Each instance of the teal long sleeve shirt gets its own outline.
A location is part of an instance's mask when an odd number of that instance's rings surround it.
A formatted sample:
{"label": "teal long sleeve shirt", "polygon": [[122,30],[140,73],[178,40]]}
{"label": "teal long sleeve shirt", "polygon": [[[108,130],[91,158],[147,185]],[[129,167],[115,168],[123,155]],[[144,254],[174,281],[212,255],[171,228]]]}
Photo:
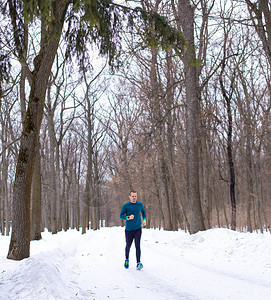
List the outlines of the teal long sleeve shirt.
{"label": "teal long sleeve shirt", "polygon": [[[140,228],[141,228],[141,213],[142,215],[143,221],[146,221],[146,213],[143,205],[141,202],[137,201],[136,203],[128,202],[124,204],[121,210],[120,214],[120,218],[126,220],[125,229],[125,230],[130,231],[136,230]],[[134,215],[134,219],[130,220],[127,219],[128,215],[129,217],[130,215]]]}

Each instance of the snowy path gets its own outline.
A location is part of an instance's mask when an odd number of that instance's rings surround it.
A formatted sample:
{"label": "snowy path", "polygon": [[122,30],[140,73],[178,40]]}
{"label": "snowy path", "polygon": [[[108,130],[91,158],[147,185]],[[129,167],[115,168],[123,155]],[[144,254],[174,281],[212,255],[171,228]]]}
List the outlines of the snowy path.
{"label": "snowy path", "polygon": [[90,231],[84,236],[73,230],[62,232],[53,236],[48,233],[43,233],[43,240],[31,243],[31,258],[18,262],[10,261],[5,258],[7,252],[9,239],[5,237],[0,237],[0,299],[23,300],[53,300],[76,299],[87,300],[120,299],[143,300],[147,299],[164,300],[216,300],[232,299],[241,300],[271,299],[271,262],[269,258],[271,251],[271,235],[239,233],[224,229],[214,229],[191,236],[181,231],[177,232],[169,232],[144,229],[142,237],[142,261],[145,267],[140,271],[135,270],[135,250],[133,244],[130,255],[130,268],[126,270],[123,266],[125,241],[124,236],[124,228],[103,228],[98,231]]}
{"label": "snowy path", "polygon": [[[119,231],[108,232],[108,236],[104,234],[104,239],[97,249],[95,246],[95,256],[100,255],[100,259],[89,262],[89,267],[94,270],[103,270],[94,273],[90,281],[99,282],[94,286],[97,290],[98,299],[162,299],[244,299],[271,299],[271,282],[254,276],[254,270],[250,269],[250,275],[245,275],[248,269],[245,264],[245,269],[238,271],[238,266],[230,264],[225,266],[225,261],[222,261],[221,266],[215,262],[210,265],[200,253],[194,253],[189,259],[185,258],[178,246],[165,241],[159,237],[159,231],[153,231],[143,230],[142,243],[142,261],[144,264],[144,269],[140,272],[135,270],[135,251],[133,247],[130,256],[131,269],[126,270],[122,267],[124,248],[124,237],[119,236]],[[176,233],[172,233],[160,232],[162,236],[173,235],[177,238]],[[106,290],[102,289],[106,286]]]}

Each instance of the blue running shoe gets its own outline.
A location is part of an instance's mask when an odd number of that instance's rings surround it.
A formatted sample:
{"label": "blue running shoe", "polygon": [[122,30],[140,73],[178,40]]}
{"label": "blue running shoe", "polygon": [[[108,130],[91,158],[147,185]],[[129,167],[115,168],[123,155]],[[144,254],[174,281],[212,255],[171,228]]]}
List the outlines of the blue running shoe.
{"label": "blue running shoe", "polygon": [[129,261],[130,260],[126,259],[124,265],[124,266],[126,269],[129,268]]}
{"label": "blue running shoe", "polygon": [[137,265],[136,269],[139,270],[141,270],[143,268],[143,264],[140,262],[138,262]]}

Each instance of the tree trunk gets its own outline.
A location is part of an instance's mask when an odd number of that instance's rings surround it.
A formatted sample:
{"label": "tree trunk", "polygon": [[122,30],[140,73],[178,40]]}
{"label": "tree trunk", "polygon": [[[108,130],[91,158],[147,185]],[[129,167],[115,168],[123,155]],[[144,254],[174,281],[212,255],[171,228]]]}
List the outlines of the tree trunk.
{"label": "tree trunk", "polygon": [[188,218],[190,226],[190,233],[195,233],[201,230],[205,230],[200,198],[199,183],[199,92],[197,74],[197,69],[195,63],[196,58],[194,40],[194,9],[191,5],[189,0],[179,0],[180,21],[184,32],[184,37],[188,44],[183,57],[185,75],[186,97],[186,128],[187,150],[187,180],[188,202]]}
{"label": "tree trunk", "polygon": [[6,152],[6,133],[5,126],[6,125],[2,124],[2,137],[1,135],[2,142],[1,140],[2,148],[4,149],[2,153],[2,165],[0,171],[1,169],[1,178],[0,176],[1,182],[1,187],[0,208],[1,212],[0,214],[0,218],[1,224],[0,222],[1,228],[1,234],[4,235],[5,233],[5,228],[8,228],[9,224],[8,225],[9,219],[4,217],[9,215],[8,214],[9,209],[7,205],[8,204],[7,197],[8,199],[7,182],[8,166]]}
{"label": "tree trunk", "polygon": [[32,186],[32,217],[31,236],[31,240],[40,240],[41,238],[41,174],[40,153],[40,148],[39,141],[37,141],[38,146],[37,146],[35,158],[33,175]]}
{"label": "tree trunk", "polygon": [[100,194],[101,196],[100,189],[99,177],[98,162],[98,152],[96,151],[94,155],[94,161],[93,159],[94,165],[94,188],[95,204],[94,209],[95,207],[95,229],[99,229],[100,228],[101,212],[101,199]]}
{"label": "tree trunk", "polygon": [[68,212],[67,189],[66,174],[68,167],[68,159],[70,155],[70,140],[68,143],[68,147],[66,155],[66,159],[64,156],[64,152],[62,144],[60,145],[61,149],[62,167],[62,180],[63,186],[62,184],[61,199],[61,210],[62,222],[64,230],[67,230],[69,225],[67,219],[68,221]]}
{"label": "tree trunk", "polygon": [[261,213],[262,204],[261,201],[261,187],[260,189],[261,184],[261,180],[260,161],[260,149],[257,149],[256,151],[256,155],[255,172],[255,176],[256,180],[255,180],[256,198],[256,205],[258,216],[258,220],[261,231],[262,233],[263,231],[263,225]]}
{"label": "tree trunk", "polygon": [[[251,145],[250,128],[247,128],[246,141],[246,165],[247,181],[247,185],[248,197],[247,202],[248,200],[247,207],[247,223],[248,231],[251,232],[253,231],[253,228],[251,216],[251,211],[252,207],[255,203],[254,200],[253,183],[253,179],[252,160]],[[247,124],[247,126],[249,126],[250,127],[251,126]]]}
{"label": "tree trunk", "polygon": [[200,182],[202,198],[202,208],[204,220],[204,225],[205,223],[206,228],[211,228],[211,216],[210,185],[210,168],[211,164],[209,156],[207,137],[207,129],[202,127],[201,130],[201,137],[200,166]]}
{"label": "tree trunk", "polygon": [[[154,220],[155,224],[159,223],[158,224],[158,227],[161,228],[161,224],[164,224],[165,222],[165,218],[164,213],[162,207],[162,202],[160,192],[159,184],[157,180],[158,177],[155,166],[153,164],[152,170],[153,168],[153,174],[155,190],[155,194],[158,202],[158,212],[159,222],[156,223],[156,219]],[[155,202],[154,204],[153,207],[157,206]]]}
{"label": "tree trunk", "polygon": [[177,217],[178,212],[179,208],[177,204],[178,190],[177,192],[178,187],[176,183],[176,180],[173,167],[174,163],[174,141],[173,143],[174,135],[174,123],[175,119],[173,118],[174,108],[173,110],[174,105],[175,79],[174,80],[173,70],[172,51],[168,51],[166,55],[167,67],[166,78],[167,76],[167,87],[165,99],[166,101],[166,125],[165,123],[166,129],[166,133],[167,147],[164,151],[166,155],[166,161],[168,162],[169,180],[169,194],[170,208],[172,224],[172,230],[178,230]]}
{"label": "tree trunk", "polygon": [[[226,103],[227,115],[228,119],[227,140],[227,156],[229,168],[230,184],[230,189],[231,213],[231,228],[232,230],[236,230],[236,207],[235,186],[235,170],[233,157],[232,148],[232,138],[233,122],[232,118],[231,99],[232,93],[229,97],[225,89],[222,78],[222,73],[224,72],[225,62],[225,60],[222,65],[222,69],[219,80],[223,96],[224,99]],[[232,83],[233,81],[235,79],[232,79]]]}
{"label": "tree trunk", "polygon": [[62,207],[61,190],[61,181],[60,162],[60,158],[59,143],[57,143],[56,146],[56,185],[57,203],[57,209],[56,207],[57,213],[57,222],[58,226],[56,230],[61,231],[63,227],[62,214],[63,216]]}
{"label": "tree trunk", "polygon": [[13,223],[12,233],[8,255],[8,259],[20,260],[29,257],[30,249],[30,235],[31,231],[30,216],[30,208],[31,186],[33,171],[35,156],[37,145],[37,140],[41,123],[42,117],[44,100],[41,99],[43,95],[38,92],[35,87],[36,80],[34,78],[34,83],[32,87],[26,118],[24,123],[19,154],[17,162],[13,196],[13,215],[12,219]]}
{"label": "tree trunk", "polygon": [[58,48],[60,36],[58,33],[62,31],[64,17],[68,8],[67,4],[59,3],[56,8],[55,15],[55,21],[56,28],[50,27],[46,33],[43,26],[41,44],[39,55],[34,59],[34,70],[32,76],[32,82],[27,111],[23,126],[23,130],[21,138],[20,148],[17,162],[13,196],[13,218],[12,216],[13,225],[10,245],[7,257],[10,259],[19,260],[29,257],[30,253],[31,228],[30,219],[30,209],[31,187],[35,156],[37,147],[37,139],[39,135],[43,114],[46,91],[49,77],[56,53]]}
{"label": "tree trunk", "polygon": [[47,99],[48,103],[48,115],[47,117],[48,129],[50,145],[49,150],[49,196],[49,200],[51,203],[51,223],[52,233],[55,234],[57,233],[57,199],[56,182],[55,157],[55,149],[56,145],[54,123],[54,111],[51,106],[50,91],[50,86],[48,89],[48,94]]}
{"label": "tree trunk", "polygon": [[88,107],[87,112],[87,134],[88,132],[87,141],[87,173],[85,191],[85,196],[86,198],[85,203],[85,207],[86,213],[85,211],[86,223],[88,229],[89,227],[89,223],[91,219],[91,228],[93,225],[92,211],[93,201],[93,190],[92,186],[93,164],[93,158],[92,154],[93,150],[92,141],[92,119],[91,112],[90,101],[91,100],[87,99],[87,103]]}
{"label": "tree trunk", "polygon": [[152,119],[153,126],[156,127],[155,137],[155,141],[157,145],[160,182],[159,184],[160,188],[159,195],[161,198],[162,209],[163,213],[164,227],[165,230],[172,230],[172,223],[170,202],[169,195],[169,174],[167,166],[165,159],[166,159],[163,143],[164,143],[164,122],[161,111],[162,110],[161,103],[161,97],[160,87],[158,81],[157,66],[157,62],[158,50],[152,47],[151,51],[151,55],[150,82],[151,91],[150,92],[150,103]]}
{"label": "tree trunk", "polygon": [[165,160],[165,155],[163,151],[161,144],[158,150],[160,155],[159,162],[159,169],[161,178],[160,185],[160,192],[162,207],[163,212],[164,216],[164,229],[167,230],[172,230],[172,223],[170,207],[169,191],[168,180],[169,174],[167,166]]}

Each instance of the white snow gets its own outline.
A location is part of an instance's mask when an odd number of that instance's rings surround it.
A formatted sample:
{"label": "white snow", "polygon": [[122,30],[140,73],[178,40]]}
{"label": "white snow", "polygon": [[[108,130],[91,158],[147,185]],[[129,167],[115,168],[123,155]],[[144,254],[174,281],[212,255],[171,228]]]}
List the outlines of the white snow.
{"label": "white snow", "polygon": [[130,256],[130,269],[123,268],[125,243],[124,228],[114,227],[94,231],[90,230],[84,235],[74,230],[64,231],[54,235],[47,232],[42,233],[42,240],[31,242],[31,257],[20,261],[13,261],[6,258],[9,245],[9,237],[0,236],[0,299],[25,300],[56,300],[73,299],[100,300],[107,299],[152,300],[199,299],[208,300],[219,299],[254,300],[259,299],[264,300],[271,299],[271,236],[270,232],[260,233],[242,233],[224,229],[212,229],[192,235],[183,231],[173,232],[150,229],[143,229],[141,244],[143,269],[139,271],[135,269],[136,262],[134,245],[132,245]]}

